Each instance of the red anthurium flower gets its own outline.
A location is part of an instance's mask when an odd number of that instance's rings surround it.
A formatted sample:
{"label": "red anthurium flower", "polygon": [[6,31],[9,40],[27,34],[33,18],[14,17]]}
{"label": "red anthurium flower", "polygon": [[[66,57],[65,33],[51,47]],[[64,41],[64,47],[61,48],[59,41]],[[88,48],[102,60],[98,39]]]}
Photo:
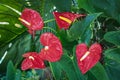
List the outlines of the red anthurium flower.
{"label": "red anthurium flower", "polygon": [[59,39],[54,35],[51,33],[45,33],[41,35],[40,40],[41,44],[45,47],[42,49],[41,50],[40,54],[43,60],[47,60],[51,62],[53,62],[58,61],[61,57],[63,53],[62,50],[62,46]]}
{"label": "red anthurium flower", "polygon": [[76,14],[68,12],[62,12],[64,13],[57,12],[53,12],[53,16],[54,15],[59,28],[61,29],[63,29],[61,28],[68,29],[72,22],[74,22],[76,19],[77,18],[84,16],[86,16],[81,14]]}
{"label": "red anthurium flower", "polygon": [[89,48],[89,51],[88,49],[86,45],[87,44],[81,43],[83,44],[79,44],[76,48],[76,50],[77,62],[79,67],[82,73],[84,74],[94,66],[99,60],[101,56],[102,49],[100,45],[101,44],[95,43]]}
{"label": "red anthurium flower", "polygon": [[29,9],[25,8],[27,9],[24,9],[19,19],[23,25],[27,27],[29,29],[28,32],[34,36],[35,31],[37,30],[41,30],[44,25],[43,21],[41,17],[38,12],[34,11],[36,10]]}
{"label": "red anthurium flower", "polygon": [[43,61],[40,57],[38,53],[34,52],[29,52],[25,54],[23,54],[23,58],[24,57],[27,59],[23,60],[21,67],[22,65],[21,69],[23,70],[32,69],[40,69],[45,68],[44,62]]}

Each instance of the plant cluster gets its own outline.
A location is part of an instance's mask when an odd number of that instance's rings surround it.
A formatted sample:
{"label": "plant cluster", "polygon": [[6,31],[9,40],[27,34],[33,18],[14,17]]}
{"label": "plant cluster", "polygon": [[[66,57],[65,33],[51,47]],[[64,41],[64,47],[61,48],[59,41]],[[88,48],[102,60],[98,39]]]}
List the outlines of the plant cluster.
{"label": "plant cluster", "polygon": [[57,1],[59,0],[35,0],[37,1],[31,0],[1,0],[0,3],[0,76],[2,80],[47,80],[45,79],[52,80],[119,80],[120,64],[120,17],[119,19],[120,14],[119,5],[120,1],[118,0],[63,0]]}

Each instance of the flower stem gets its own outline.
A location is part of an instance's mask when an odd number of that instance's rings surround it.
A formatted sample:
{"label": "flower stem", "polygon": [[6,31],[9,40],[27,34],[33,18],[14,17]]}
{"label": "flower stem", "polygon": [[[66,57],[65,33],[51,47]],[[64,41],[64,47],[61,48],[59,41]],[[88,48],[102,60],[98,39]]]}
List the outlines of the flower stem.
{"label": "flower stem", "polygon": [[43,27],[43,29],[48,29],[54,32],[55,33],[57,33],[55,30],[49,27]]}
{"label": "flower stem", "polygon": [[104,39],[102,37],[102,39],[98,41],[98,43],[102,42]]}
{"label": "flower stem", "polygon": [[55,21],[55,19],[51,19],[43,22],[46,23],[50,22]]}

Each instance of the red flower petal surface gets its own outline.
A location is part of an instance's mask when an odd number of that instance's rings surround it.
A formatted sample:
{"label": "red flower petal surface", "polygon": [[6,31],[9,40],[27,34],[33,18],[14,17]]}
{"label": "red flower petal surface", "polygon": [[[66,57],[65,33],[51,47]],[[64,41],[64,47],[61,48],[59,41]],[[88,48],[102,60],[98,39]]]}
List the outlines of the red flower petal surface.
{"label": "red flower petal surface", "polygon": [[30,34],[34,35],[35,31],[37,30],[41,30],[43,28],[44,24],[44,23],[41,17],[37,11],[30,9],[26,9],[28,8],[24,9],[19,19],[23,25],[27,27],[29,30],[28,30]]}
{"label": "red flower petal surface", "polygon": [[68,29],[72,22],[76,20],[75,19],[86,15],[78,14],[76,14],[68,12],[62,12],[64,13],[57,12],[53,12],[53,14],[55,18],[59,28],[62,29],[62,28],[67,29]]}
{"label": "red flower petal surface", "polygon": [[82,43],[83,44],[79,44],[76,48],[76,50],[77,62],[79,67],[82,73],[84,74],[94,66],[99,60],[101,56],[102,49],[100,45],[101,44],[96,43],[92,45],[89,49],[88,51],[86,44]]}
{"label": "red flower petal surface", "polygon": [[23,60],[21,67],[22,70],[33,69],[40,69],[45,68],[44,62],[43,61],[40,57],[38,53],[34,52],[29,52],[24,54],[23,53],[23,57],[27,57],[25,58],[27,59]]}
{"label": "red flower petal surface", "polygon": [[40,54],[42,59],[45,60],[49,60],[47,61],[53,62],[58,61],[61,57],[63,53],[62,50],[62,46],[59,39],[54,35],[51,33],[45,33],[41,35],[40,40],[41,44],[45,47],[42,49],[41,50]]}

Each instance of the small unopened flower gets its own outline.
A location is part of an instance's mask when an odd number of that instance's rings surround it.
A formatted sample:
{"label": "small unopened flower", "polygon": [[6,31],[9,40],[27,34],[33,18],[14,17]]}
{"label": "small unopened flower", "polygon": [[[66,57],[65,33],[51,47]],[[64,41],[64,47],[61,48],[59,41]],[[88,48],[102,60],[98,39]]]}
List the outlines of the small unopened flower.
{"label": "small unopened flower", "polygon": [[82,44],[77,45],[76,49],[76,53],[77,61],[79,67],[82,73],[84,74],[89,70],[98,62],[101,57],[102,49],[101,45],[97,43],[95,43],[92,45],[91,46],[89,49],[89,51],[86,44],[82,43]]}
{"label": "small unopened flower", "polygon": [[29,52],[24,54],[23,53],[23,57],[25,57],[25,58],[22,63],[21,68],[22,70],[33,69],[41,69],[45,68],[44,62],[41,58],[38,53],[34,52]]}
{"label": "small unopened flower", "polygon": [[44,23],[41,16],[40,15],[37,11],[30,9],[26,9],[28,8],[24,9],[19,19],[23,25],[27,27],[28,28],[28,32],[34,36],[35,32],[35,31],[40,30],[43,28],[44,24]]}
{"label": "small unopened flower", "polygon": [[86,16],[82,14],[78,14],[67,12],[60,12],[62,13],[58,12],[53,12],[53,14],[55,18],[59,28],[62,29],[63,28],[64,29],[68,29],[70,27],[71,23],[75,21],[76,19],[83,16]]}
{"label": "small unopened flower", "polygon": [[62,48],[61,42],[60,41],[54,34],[50,33],[45,33],[41,35],[40,40],[41,44],[45,47],[42,49],[41,50],[40,54],[42,59],[45,60],[52,62],[58,61],[61,57],[63,53]]}

